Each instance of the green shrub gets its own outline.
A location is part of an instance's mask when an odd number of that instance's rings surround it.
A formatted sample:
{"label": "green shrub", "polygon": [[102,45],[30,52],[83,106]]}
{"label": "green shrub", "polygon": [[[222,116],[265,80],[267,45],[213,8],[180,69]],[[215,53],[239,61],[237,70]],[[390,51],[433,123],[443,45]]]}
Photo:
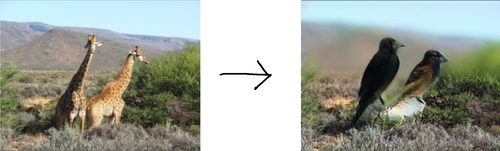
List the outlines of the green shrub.
{"label": "green shrub", "polygon": [[196,135],[199,135],[200,133],[200,129],[201,131],[200,126],[201,125],[192,125],[189,127],[184,131],[189,132],[190,132]]}
{"label": "green shrub", "polygon": [[319,111],[320,107],[320,97],[317,89],[312,87],[311,84],[317,77],[320,72],[320,70],[316,68],[312,67],[308,67],[310,68],[302,68],[301,73],[301,112],[302,122],[306,122],[308,119],[305,117],[309,116],[314,115]]}
{"label": "green shrub", "polygon": [[49,80],[47,78],[43,78],[41,81],[41,83],[45,83],[44,84],[48,83]]}
{"label": "green shrub", "polygon": [[18,112],[15,117],[14,122],[15,120],[15,125],[12,127],[17,131],[23,131],[27,126],[34,125],[35,123],[35,115],[25,112]]}
{"label": "green shrub", "polygon": [[[150,127],[166,121],[170,121],[177,125],[183,126],[196,125],[200,124],[200,44],[189,44],[184,46],[182,51],[170,51],[161,56],[149,59],[149,65],[135,65],[132,78],[127,90],[123,94],[127,104],[122,115],[123,122],[139,123],[146,127]],[[140,103],[135,103],[136,98],[145,99]]]}
{"label": "green shrub", "polygon": [[17,80],[21,83],[34,83],[34,78],[28,75],[25,76],[21,77]]}
{"label": "green shrub", "polygon": [[500,105],[500,44],[485,47],[483,50],[474,52],[456,60],[450,60],[450,63],[444,64],[438,82],[424,97],[426,101],[426,107],[423,113],[423,123],[429,123],[438,124],[448,128],[458,125],[463,125],[469,122],[476,125],[486,128],[493,125],[500,125],[500,112],[498,112]]}
{"label": "green shrub", "polygon": [[15,65],[13,60],[10,60],[10,63],[8,67],[2,66],[0,69],[0,96],[0,126],[10,128],[14,127],[16,124],[15,120],[15,116],[18,112],[20,108],[20,103],[21,97],[17,91],[17,87],[13,87],[10,83],[12,82],[16,75],[20,73],[20,69]]}

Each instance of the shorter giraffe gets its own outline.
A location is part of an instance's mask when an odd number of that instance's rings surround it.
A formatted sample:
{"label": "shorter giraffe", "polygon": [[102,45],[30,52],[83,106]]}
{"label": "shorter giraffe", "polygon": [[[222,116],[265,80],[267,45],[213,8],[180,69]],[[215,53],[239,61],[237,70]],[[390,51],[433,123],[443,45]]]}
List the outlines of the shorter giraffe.
{"label": "shorter giraffe", "polygon": [[142,62],[146,64],[150,64],[149,63],[146,58],[140,51],[138,46],[136,46],[136,50],[129,52],[123,68],[120,74],[117,79],[107,84],[104,88],[102,92],[98,95],[90,99],[87,105],[86,111],[87,125],[87,129],[100,125],[103,117],[110,117],[110,123],[119,123],[120,121],[121,113],[125,103],[124,102],[121,96],[126,89],[130,81],[133,69],[133,65],[135,60]]}

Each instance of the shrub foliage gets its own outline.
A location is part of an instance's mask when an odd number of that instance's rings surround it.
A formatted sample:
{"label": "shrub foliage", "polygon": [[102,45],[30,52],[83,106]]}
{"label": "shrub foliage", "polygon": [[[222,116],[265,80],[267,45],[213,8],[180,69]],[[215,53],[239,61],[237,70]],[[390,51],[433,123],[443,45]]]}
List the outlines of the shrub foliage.
{"label": "shrub foliage", "polygon": [[139,123],[147,127],[168,121],[176,125],[186,126],[193,125],[199,125],[200,113],[200,44],[188,44],[184,46],[182,51],[170,51],[161,56],[151,59],[149,65],[141,65],[134,67],[133,76],[129,85],[123,96],[126,98],[126,106],[123,113],[123,122]]}

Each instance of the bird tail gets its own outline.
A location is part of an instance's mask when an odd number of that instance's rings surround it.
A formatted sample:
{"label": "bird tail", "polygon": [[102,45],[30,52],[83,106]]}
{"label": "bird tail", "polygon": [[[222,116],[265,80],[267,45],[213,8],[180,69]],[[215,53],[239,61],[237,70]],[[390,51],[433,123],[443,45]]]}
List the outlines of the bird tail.
{"label": "bird tail", "polygon": [[357,109],[356,115],[355,116],[351,122],[351,127],[354,127],[358,121],[365,122],[369,120],[371,114],[375,109],[376,111],[376,107],[373,100],[377,99],[374,97],[361,97],[359,101],[360,103],[363,102],[372,102],[370,103],[358,104]]}

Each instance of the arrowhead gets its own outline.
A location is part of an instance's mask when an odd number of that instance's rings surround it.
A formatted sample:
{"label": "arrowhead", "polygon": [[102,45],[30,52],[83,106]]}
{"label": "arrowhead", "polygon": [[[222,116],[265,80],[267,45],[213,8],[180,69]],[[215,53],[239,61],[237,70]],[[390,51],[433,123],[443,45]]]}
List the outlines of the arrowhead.
{"label": "arrowhead", "polygon": [[267,72],[258,60],[257,61],[257,62],[264,72],[264,75],[268,76],[260,83],[254,88],[254,90],[258,90],[256,89],[261,85],[268,79],[272,76],[272,74],[268,74]]}

